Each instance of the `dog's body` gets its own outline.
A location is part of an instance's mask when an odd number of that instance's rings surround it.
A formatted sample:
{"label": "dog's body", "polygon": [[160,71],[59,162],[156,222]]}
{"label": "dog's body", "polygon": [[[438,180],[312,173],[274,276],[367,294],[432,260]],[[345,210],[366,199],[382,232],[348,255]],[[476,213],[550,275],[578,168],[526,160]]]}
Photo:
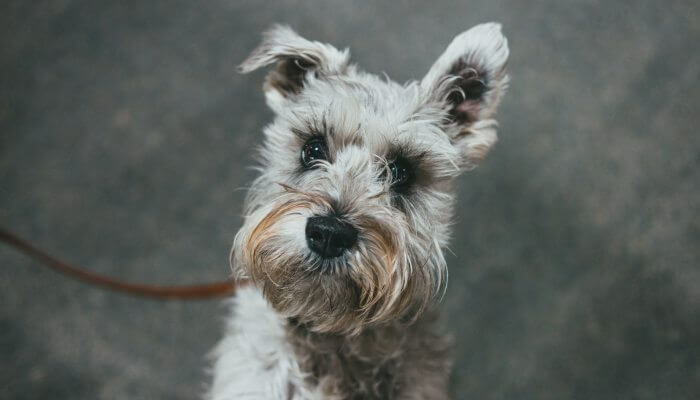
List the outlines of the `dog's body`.
{"label": "dog's body", "polygon": [[399,323],[365,331],[357,336],[318,334],[288,321],[271,308],[258,289],[244,287],[233,302],[234,317],[230,320],[226,336],[216,349],[217,361],[211,399],[440,399],[446,397],[448,370],[445,339],[436,332],[436,327],[432,318],[423,318],[408,328]]}
{"label": "dog's body", "polygon": [[496,140],[496,121],[492,118],[509,79],[504,71],[509,49],[498,24],[484,24],[458,35],[421,81],[402,85],[362,72],[349,63],[349,52],[302,38],[288,28],[278,26],[266,34],[264,41],[240,67],[244,73],[276,62],[264,85],[267,101],[277,117],[265,130],[260,177],[252,185],[247,202],[245,224],[235,238],[230,260],[236,277],[250,279],[252,285],[239,291],[233,303],[233,313],[226,336],[215,351],[214,381],[209,394],[210,400],[258,399],[447,399],[448,364],[446,340],[438,332],[434,302],[446,286],[446,268],[442,250],[447,243],[453,206],[452,181],[462,171],[476,166]]}

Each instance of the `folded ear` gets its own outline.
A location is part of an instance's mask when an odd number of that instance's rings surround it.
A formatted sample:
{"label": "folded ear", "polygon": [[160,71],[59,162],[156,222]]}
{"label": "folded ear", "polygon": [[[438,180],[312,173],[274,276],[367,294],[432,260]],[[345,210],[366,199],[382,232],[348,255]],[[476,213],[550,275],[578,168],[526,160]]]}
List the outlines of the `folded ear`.
{"label": "folded ear", "polygon": [[284,97],[289,97],[301,92],[310,74],[317,77],[325,75],[344,73],[348,63],[349,53],[348,49],[341,51],[330,45],[304,39],[287,26],[275,25],[264,34],[262,42],[239,67],[240,73],[246,73],[276,62],[276,67],[267,75],[264,88],[265,92],[273,91]]}
{"label": "folded ear", "polygon": [[434,64],[421,82],[421,86],[428,92],[431,100],[443,108],[447,116],[445,129],[455,145],[461,148],[464,158],[463,168],[473,168],[485,156],[489,149],[497,140],[497,123],[493,116],[508,83],[506,68],[509,52],[507,40],[502,34],[500,23],[486,23],[474,27],[458,35]]}

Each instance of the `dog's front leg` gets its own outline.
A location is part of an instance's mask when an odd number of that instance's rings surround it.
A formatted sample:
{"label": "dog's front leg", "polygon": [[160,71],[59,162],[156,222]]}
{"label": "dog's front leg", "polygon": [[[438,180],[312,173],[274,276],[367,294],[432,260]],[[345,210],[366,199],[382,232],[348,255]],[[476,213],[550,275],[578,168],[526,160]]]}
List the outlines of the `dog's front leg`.
{"label": "dog's front leg", "polygon": [[299,400],[313,399],[313,395],[306,393],[297,361],[285,338],[283,323],[279,315],[274,312],[256,288],[246,287],[240,289],[232,303],[232,316],[228,323],[228,333],[215,349],[213,353],[215,360],[213,371],[213,381],[206,399],[213,400],[255,399],[266,400],[274,399]]}

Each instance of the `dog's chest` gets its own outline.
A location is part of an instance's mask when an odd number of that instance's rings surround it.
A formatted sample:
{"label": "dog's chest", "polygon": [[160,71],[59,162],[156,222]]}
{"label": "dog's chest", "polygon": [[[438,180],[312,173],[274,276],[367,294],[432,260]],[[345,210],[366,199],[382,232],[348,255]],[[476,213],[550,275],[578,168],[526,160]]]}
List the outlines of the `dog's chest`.
{"label": "dog's chest", "polygon": [[293,349],[306,382],[327,398],[358,399],[393,399],[401,386],[399,371],[403,363],[401,347],[402,343],[402,335],[395,329],[389,328],[367,331],[355,336],[313,333],[302,325],[291,322],[287,326],[287,339]]}
{"label": "dog's chest", "polygon": [[[256,398],[302,400],[344,398],[375,398],[390,399],[394,390],[394,373],[396,366],[384,344],[376,342],[373,338],[365,338],[352,345],[345,343],[338,337],[321,336],[309,333],[299,326],[289,328],[286,321],[271,308],[257,289],[245,288],[239,291],[233,303],[233,314],[228,324],[227,334],[214,351],[216,362],[214,366],[214,380],[209,395],[210,400],[225,400],[239,398]],[[380,361],[376,355],[382,355]]]}

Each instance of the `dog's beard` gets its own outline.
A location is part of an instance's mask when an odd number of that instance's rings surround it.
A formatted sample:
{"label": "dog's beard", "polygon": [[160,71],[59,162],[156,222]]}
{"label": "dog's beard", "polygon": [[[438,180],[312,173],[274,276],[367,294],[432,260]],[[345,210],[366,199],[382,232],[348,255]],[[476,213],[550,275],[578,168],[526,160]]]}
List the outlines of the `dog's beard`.
{"label": "dog's beard", "polygon": [[[351,334],[360,332],[364,327],[393,320],[409,321],[419,315],[429,303],[440,284],[430,269],[439,268],[431,265],[436,261],[429,248],[420,252],[420,258],[406,248],[406,225],[387,212],[374,212],[371,217],[354,215],[348,217],[359,232],[358,243],[339,257],[328,259],[320,258],[307,247],[304,232],[307,219],[311,215],[329,213],[332,207],[322,196],[295,192],[282,194],[271,207],[257,209],[247,218],[246,223],[236,237],[232,251],[232,263],[239,276],[252,279],[275,309],[286,317],[293,317],[314,331]],[[438,250],[438,262],[444,262]]]}

